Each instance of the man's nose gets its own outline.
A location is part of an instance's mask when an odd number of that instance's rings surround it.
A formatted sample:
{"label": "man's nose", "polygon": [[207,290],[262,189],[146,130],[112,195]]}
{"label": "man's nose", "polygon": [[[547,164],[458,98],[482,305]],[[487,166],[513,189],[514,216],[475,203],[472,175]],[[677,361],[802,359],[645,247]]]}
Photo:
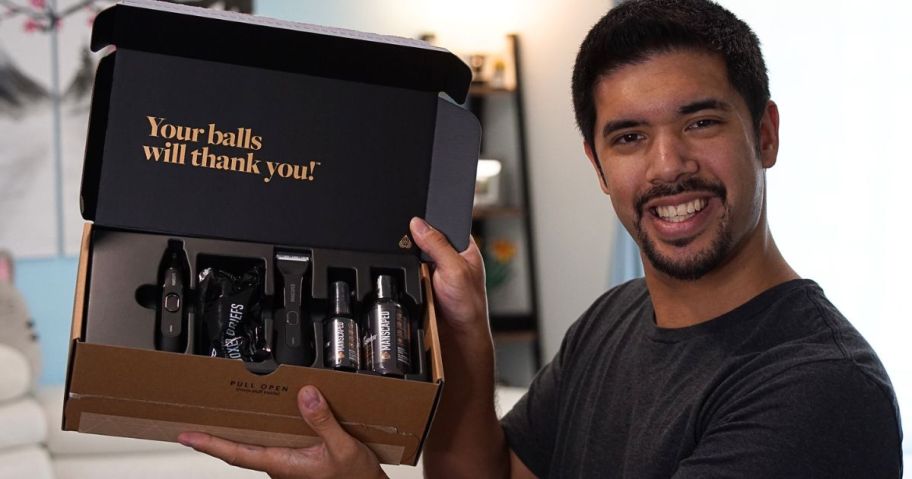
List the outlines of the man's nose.
{"label": "man's nose", "polygon": [[647,151],[647,178],[649,182],[654,184],[669,183],[675,183],[696,173],[699,168],[698,162],[690,155],[682,138],[671,132],[660,132],[653,139]]}

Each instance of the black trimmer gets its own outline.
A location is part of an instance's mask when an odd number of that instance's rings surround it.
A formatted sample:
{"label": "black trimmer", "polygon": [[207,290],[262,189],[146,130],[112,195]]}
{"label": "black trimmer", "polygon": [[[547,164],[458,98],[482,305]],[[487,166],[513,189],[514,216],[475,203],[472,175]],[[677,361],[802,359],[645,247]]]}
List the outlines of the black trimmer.
{"label": "black trimmer", "polygon": [[276,254],[276,262],[277,268],[283,279],[283,307],[276,310],[274,317],[275,339],[274,355],[277,364],[288,364],[302,366],[309,366],[313,363],[315,356],[314,336],[312,327],[309,317],[303,309],[304,279],[310,268],[311,260],[310,254],[283,252]]}
{"label": "black trimmer", "polygon": [[167,248],[162,260],[159,272],[159,279],[162,289],[160,302],[156,308],[157,316],[156,346],[157,350],[182,353],[186,351],[187,341],[187,331],[189,304],[186,300],[186,292],[189,274],[186,256],[179,244],[171,243]]}

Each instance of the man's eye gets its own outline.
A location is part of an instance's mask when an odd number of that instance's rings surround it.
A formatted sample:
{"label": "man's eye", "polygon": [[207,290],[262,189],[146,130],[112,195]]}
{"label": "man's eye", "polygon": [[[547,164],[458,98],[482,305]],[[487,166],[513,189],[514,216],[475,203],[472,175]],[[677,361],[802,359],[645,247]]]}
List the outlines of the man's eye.
{"label": "man's eye", "polygon": [[615,144],[621,145],[634,143],[642,139],[642,135],[635,133],[627,133],[616,138],[614,141]]}
{"label": "man's eye", "polygon": [[692,123],[687,129],[698,129],[705,128],[721,123],[717,120],[713,119],[701,119]]}

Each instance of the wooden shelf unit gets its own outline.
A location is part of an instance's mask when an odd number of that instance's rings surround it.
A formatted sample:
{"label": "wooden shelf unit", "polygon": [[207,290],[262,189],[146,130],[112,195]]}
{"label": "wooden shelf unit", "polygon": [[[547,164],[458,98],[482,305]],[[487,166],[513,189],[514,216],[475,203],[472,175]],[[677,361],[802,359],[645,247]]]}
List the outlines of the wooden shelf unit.
{"label": "wooden shelf unit", "polygon": [[496,341],[526,342],[531,349],[532,367],[536,372],[541,366],[541,350],[539,336],[539,316],[537,267],[534,256],[533,224],[525,126],[519,38],[514,33],[507,37],[509,59],[505,62],[514,68],[515,83],[507,87],[493,87],[483,83],[472,83],[466,106],[478,117],[483,129],[481,157],[501,160],[503,167],[501,178],[502,202],[495,206],[479,206],[473,212],[473,231],[485,255],[486,242],[503,235],[516,244],[516,254],[511,263],[513,277],[505,280],[513,284],[504,284],[496,288],[489,287],[489,305],[492,331]]}

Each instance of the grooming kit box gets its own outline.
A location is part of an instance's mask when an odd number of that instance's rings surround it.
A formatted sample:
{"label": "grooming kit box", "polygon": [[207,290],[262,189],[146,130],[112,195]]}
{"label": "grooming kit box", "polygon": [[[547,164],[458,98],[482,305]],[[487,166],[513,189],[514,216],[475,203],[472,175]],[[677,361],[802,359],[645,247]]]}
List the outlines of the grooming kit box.
{"label": "grooming kit box", "polygon": [[341,424],[388,464],[416,464],[445,381],[428,270],[409,235],[408,220],[419,215],[445,233],[459,251],[468,245],[480,128],[471,114],[441,96],[464,102],[472,74],[454,54],[421,42],[143,0],[126,0],[102,12],[95,19],[91,49],[108,51],[97,66],[80,200],[85,227],[78,273],[63,422],[65,430],[170,441],[184,431],[203,431],[236,441],[269,446],[303,447],[319,441],[297,412],[296,394],[309,383],[321,389]]}

